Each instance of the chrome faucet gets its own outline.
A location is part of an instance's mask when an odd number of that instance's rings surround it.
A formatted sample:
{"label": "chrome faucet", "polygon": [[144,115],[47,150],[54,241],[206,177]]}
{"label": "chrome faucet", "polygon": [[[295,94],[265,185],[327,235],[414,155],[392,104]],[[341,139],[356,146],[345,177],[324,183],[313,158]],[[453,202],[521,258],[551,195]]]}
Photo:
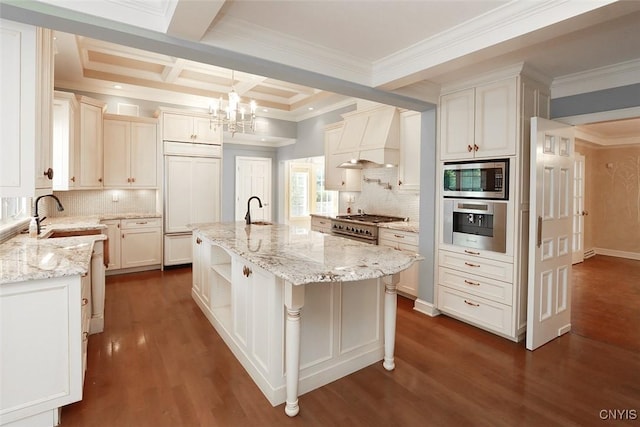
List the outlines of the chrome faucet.
{"label": "chrome faucet", "polygon": [[34,217],[36,218],[37,228],[37,233],[40,234],[41,228],[40,224],[46,217],[40,219],[38,212],[38,204],[39,200],[45,197],[50,197],[54,199],[56,201],[57,205],[57,210],[60,211],[64,211],[64,208],[59,199],[54,195],[50,194],[45,194],[47,195],[43,195],[36,198],[34,204]]}
{"label": "chrome faucet", "polygon": [[250,225],[251,223],[250,207],[250,203],[252,199],[257,199],[259,204],[259,207],[262,208],[262,203],[259,197],[257,196],[252,196],[248,199],[247,204],[247,212],[245,216],[245,220],[247,225]]}

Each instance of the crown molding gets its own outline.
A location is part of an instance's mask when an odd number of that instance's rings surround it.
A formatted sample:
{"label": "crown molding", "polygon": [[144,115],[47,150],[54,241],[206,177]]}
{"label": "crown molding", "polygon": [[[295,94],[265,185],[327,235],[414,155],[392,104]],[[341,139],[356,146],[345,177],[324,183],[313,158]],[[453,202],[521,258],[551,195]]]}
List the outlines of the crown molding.
{"label": "crown molding", "polygon": [[555,1],[546,0],[544,1],[512,1],[454,27],[374,62],[372,68],[373,86],[378,87],[390,84],[395,81],[447,62],[515,38],[615,2],[613,0],[574,1],[570,0]]}
{"label": "crown molding", "polygon": [[225,19],[211,28],[200,41],[205,44],[273,61],[349,81],[367,86],[371,86],[371,64],[365,59],[347,55],[343,52],[336,51],[322,46],[239,19],[225,16]]}
{"label": "crown molding", "polygon": [[579,115],[560,117],[554,117],[552,120],[572,125],[588,124],[598,122],[617,120],[640,117],[640,107],[631,107],[622,109],[599,112]]}
{"label": "crown molding", "polygon": [[617,87],[640,83],[640,58],[606,66],[586,71],[563,76],[553,79],[551,86],[551,94],[553,99]]}
{"label": "crown molding", "polygon": [[574,130],[574,138],[596,145],[600,148],[609,147],[619,147],[633,145],[640,145],[640,136],[613,138],[604,136],[578,128]]}

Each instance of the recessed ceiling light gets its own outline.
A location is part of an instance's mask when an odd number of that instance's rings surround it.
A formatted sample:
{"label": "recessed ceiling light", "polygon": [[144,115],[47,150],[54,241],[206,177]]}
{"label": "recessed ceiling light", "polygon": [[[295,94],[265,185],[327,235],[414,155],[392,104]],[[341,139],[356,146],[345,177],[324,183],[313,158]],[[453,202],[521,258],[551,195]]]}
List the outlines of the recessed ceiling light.
{"label": "recessed ceiling light", "polygon": [[122,86],[121,85],[117,85],[117,84],[113,86],[115,89],[122,89]]}
{"label": "recessed ceiling light", "polygon": [[262,111],[264,112],[268,112],[268,109],[267,108],[263,108]]}
{"label": "recessed ceiling light", "polygon": [[315,109],[312,107],[308,107],[309,112],[310,111],[313,111]]}
{"label": "recessed ceiling light", "polygon": [[261,138],[261,141],[264,142],[267,140],[265,138]]}

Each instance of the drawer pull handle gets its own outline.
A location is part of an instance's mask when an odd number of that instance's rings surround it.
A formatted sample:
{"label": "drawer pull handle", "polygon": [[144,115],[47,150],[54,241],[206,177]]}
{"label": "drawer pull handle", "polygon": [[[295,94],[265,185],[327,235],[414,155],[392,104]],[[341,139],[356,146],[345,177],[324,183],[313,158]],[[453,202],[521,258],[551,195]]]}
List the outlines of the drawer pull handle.
{"label": "drawer pull handle", "polygon": [[469,285],[478,286],[480,286],[480,283],[476,282],[473,282],[468,280],[464,280],[465,283]]}
{"label": "drawer pull handle", "polygon": [[136,224],[140,225],[144,225],[148,223],[147,221],[143,221],[141,222],[136,222]]}
{"label": "drawer pull handle", "polygon": [[464,264],[470,267],[474,267],[476,268],[481,266],[479,264],[475,264],[467,262],[464,263]]}
{"label": "drawer pull handle", "polygon": [[84,306],[88,304],[88,299],[86,298],[82,298],[82,306]]}
{"label": "drawer pull handle", "polygon": [[400,238],[404,239],[405,237],[406,236],[395,234],[394,233],[394,237],[399,238]]}
{"label": "drawer pull handle", "polygon": [[475,255],[480,255],[480,252],[473,251],[467,250],[465,248],[464,252],[468,254]]}
{"label": "drawer pull handle", "polygon": [[476,303],[471,302],[465,299],[465,301],[464,299],[465,304],[475,307],[479,307],[480,305]]}

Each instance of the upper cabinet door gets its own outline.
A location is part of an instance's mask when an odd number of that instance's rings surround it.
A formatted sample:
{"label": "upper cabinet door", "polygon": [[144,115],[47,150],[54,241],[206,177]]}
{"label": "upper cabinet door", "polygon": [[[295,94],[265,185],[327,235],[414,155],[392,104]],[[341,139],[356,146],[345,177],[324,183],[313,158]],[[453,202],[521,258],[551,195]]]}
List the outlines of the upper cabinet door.
{"label": "upper cabinet door", "polygon": [[77,144],[78,152],[76,158],[76,173],[79,179],[78,187],[85,188],[103,188],[103,110],[104,106],[98,106],[80,101],[80,133],[79,144]]}
{"label": "upper cabinet door", "polygon": [[448,160],[471,159],[474,157],[474,130],[475,90],[472,88],[441,96],[440,104],[440,156],[442,160]]}
{"label": "upper cabinet door", "polygon": [[2,48],[2,60],[0,64],[0,119],[2,125],[2,136],[0,140],[0,197],[28,197],[51,192],[53,174],[51,149],[52,107],[52,31],[5,20],[0,20],[0,44]]}
{"label": "upper cabinet door", "polygon": [[157,144],[157,125],[154,123],[145,123],[131,122],[131,131],[130,160],[131,171],[132,186],[137,187],[157,187],[157,165],[158,161]]}
{"label": "upper cabinet door", "polygon": [[130,140],[131,127],[131,123],[127,121],[117,120],[109,120],[105,119],[103,123],[104,129],[104,186],[111,187],[127,187],[130,181],[130,158],[129,154],[131,139]]}
{"label": "upper cabinet door", "polygon": [[400,114],[400,162],[398,166],[398,190],[419,191],[420,185],[420,154],[421,132],[421,116],[420,112],[408,111]]}
{"label": "upper cabinet door", "polygon": [[512,156],[516,154],[517,130],[517,81],[515,77],[505,80],[477,87],[475,91],[475,144],[474,148],[475,158],[492,158],[500,156]]}
{"label": "upper cabinet door", "polygon": [[194,135],[195,137],[193,142],[199,143],[214,144],[222,144],[222,134],[221,129],[214,126],[209,118],[199,117],[193,117],[193,123]]}
{"label": "upper cabinet door", "polygon": [[193,121],[191,116],[181,114],[165,113],[163,115],[163,133],[162,140],[174,141],[193,142],[194,137],[193,126]]}

